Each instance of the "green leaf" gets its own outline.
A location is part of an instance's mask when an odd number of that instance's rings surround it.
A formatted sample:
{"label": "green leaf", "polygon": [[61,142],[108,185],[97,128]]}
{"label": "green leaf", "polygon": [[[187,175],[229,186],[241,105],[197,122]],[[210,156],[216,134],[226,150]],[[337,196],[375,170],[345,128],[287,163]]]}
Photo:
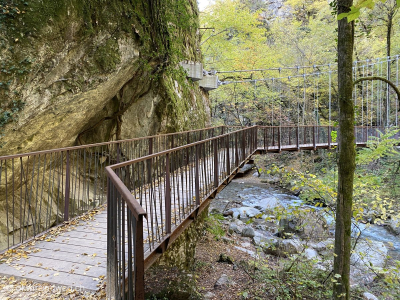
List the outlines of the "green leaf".
{"label": "green leaf", "polygon": [[360,8],[365,7],[371,9],[373,9],[375,5],[375,2],[372,0],[362,0],[358,3],[357,4],[357,8]]}
{"label": "green leaf", "polygon": [[338,15],[337,19],[340,20],[341,20],[349,15],[349,13],[342,13]]}
{"label": "green leaf", "polygon": [[360,14],[360,10],[356,10],[355,12],[350,12],[348,18],[347,16],[347,20],[349,23],[354,20],[358,18]]}

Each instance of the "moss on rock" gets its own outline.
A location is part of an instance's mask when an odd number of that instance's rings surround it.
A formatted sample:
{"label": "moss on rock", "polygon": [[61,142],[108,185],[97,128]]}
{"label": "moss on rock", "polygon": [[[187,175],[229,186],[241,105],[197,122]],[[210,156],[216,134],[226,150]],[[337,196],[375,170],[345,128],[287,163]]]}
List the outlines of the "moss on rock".
{"label": "moss on rock", "polygon": [[200,240],[204,233],[205,227],[205,220],[208,215],[208,207],[202,211],[202,212],[190,226],[179,236],[162,256],[156,261],[155,265],[167,267],[175,267],[179,269],[188,269],[192,268],[195,261],[195,257],[196,243]]}
{"label": "moss on rock", "polygon": [[118,43],[116,40],[112,39],[108,39],[105,43],[97,48],[94,54],[94,59],[99,66],[103,72],[109,72],[113,71],[120,62],[121,61],[119,51]]}
{"label": "moss on rock", "polygon": [[[149,120],[137,122],[148,128],[132,129],[122,136],[129,137],[203,127],[208,123],[208,98],[186,76],[178,64],[182,60],[200,60],[198,27],[198,14],[196,0],[152,0],[148,1],[132,0],[66,0],[5,0],[4,4],[9,8],[9,12],[0,14],[0,54],[2,58],[0,62],[0,95],[3,100],[0,106],[0,113],[3,117],[0,126],[0,131],[6,138],[0,149],[0,155],[74,145],[83,132],[98,132],[92,137],[82,139],[81,143],[106,141],[120,137],[117,133],[122,125],[115,120],[123,115],[122,120],[131,126],[129,113],[134,112],[136,106],[153,115],[142,116]],[[25,103],[12,112],[13,103]],[[146,108],[142,99],[150,101]],[[135,90],[129,95],[123,91]],[[34,136],[31,142],[25,136]]]}

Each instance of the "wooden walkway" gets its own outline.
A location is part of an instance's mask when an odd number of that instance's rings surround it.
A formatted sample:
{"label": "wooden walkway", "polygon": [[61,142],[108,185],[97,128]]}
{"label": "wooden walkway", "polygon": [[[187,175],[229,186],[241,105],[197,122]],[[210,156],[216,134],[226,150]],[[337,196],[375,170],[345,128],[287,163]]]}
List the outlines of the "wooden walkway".
{"label": "wooden walkway", "polygon": [[[107,210],[103,207],[96,213],[90,213],[72,221],[70,225],[57,227],[49,233],[39,237],[33,242],[28,242],[17,248],[11,253],[9,258],[5,257],[0,265],[0,276],[13,276],[17,278],[66,286],[81,290],[96,291],[104,280],[107,272]],[[148,192],[143,193],[149,197],[143,200],[143,208],[154,217],[147,218],[154,222],[145,219],[143,233],[145,242],[144,249],[146,258],[150,255],[152,250],[157,247],[166,235],[165,230],[161,225],[165,216],[165,207],[160,204],[158,197],[165,194],[165,181],[161,179],[151,193],[154,197]],[[195,185],[193,168],[187,167],[186,174],[174,173],[175,178],[170,179],[178,181],[181,176],[185,177],[191,185],[172,187],[173,193],[181,197],[179,202],[172,201],[172,230],[179,226],[188,210],[194,209],[195,205],[193,201]],[[213,170],[212,159],[206,159],[206,163],[201,163],[201,167]],[[155,198],[157,202],[153,203]]]}
{"label": "wooden walkway", "polygon": [[[0,275],[11,276],[28,279],[34,281],[66,286],[84,290],[94,291],[98,290],[106,275],[107,269],[107,212],[104,207],[99,209],[97,213],[82,217],[73,221],[69,225],[57,227],[52,233],[48,233],[32,242],[27,243],[17,248],[7,257],[3,258],[0,264]],[[157,242],[163,238],[162,230],[159,224],[163,224],[162,220],[157,224],[150,224],[144,220],[145,257],[157,246]],[[313,144],[306,144],[302,145],[288,145],[280,147],[276,146],[271,146],[266,149],[258,149],[255,153],[304,150],[328,148],[328,144],[316,144],[315,149]],[[158,202],[153,205],[151,201],[143,204],[143,208],[149,213],[158,214],[156,213],[166,214],[164,209]],[[194,186],[186,186],[182,195],[189,195],[190,199],[180,199],[186,203],[185,210],[194,207],[193,198]],[[164,184],[160,181],[160,186],[154,193],[163,194]],[[172,211],[176,212],[181,210],[180,204],[173,203]],[[189,170],[186,177],[194,177],[194,172]],[[173,229],[180,224],[177,219],[173,224]],[[155,240],[148,239],[150,235],[156,236]],[[204,164],[211,168],[211,161]],[[330,146],[337,146],[333,142]],[[358,144],[358,146],[365,146],[365,144]],[[174,215],[179,217],[180,213]],[[154,208],[158,206],[160,210]]]}
{"label": "wooden walkway", "polygon": [[0,275],[13,276],[17,278],[23,278],[40,282],[45,282],[57,285],[62,285],[79,289],[94,291],[98,290],[98,286],[106,275],[107,255],[107,216],[106,211],[103,207],[96,215],[90,215],[90,219],[86,221],[82,220],[73,221],[71,225],[62,226],[55,229],[55,233],[46,234],[34,242],[30,242],[21,247],[16,248],[14,253],[0,265]]}

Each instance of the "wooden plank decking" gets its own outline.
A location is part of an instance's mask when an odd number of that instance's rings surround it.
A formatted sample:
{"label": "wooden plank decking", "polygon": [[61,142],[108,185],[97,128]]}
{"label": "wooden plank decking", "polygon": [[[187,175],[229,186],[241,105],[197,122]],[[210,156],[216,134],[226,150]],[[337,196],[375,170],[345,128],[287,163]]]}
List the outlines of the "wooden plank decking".
{"label": "wooden plank decking", "polygon": [[49,233],[42,237],[43,241],[28,242],[22,250],[20,247],[16,249],[17,253],[11,256],[8,262],[0,264],[0,275],[13,276],[17,278],[23,278],[41,282],[46,282],[57,285],[62,285],[79,289],[89,290],[93,291],[98,290],[98,285],[106,274],[107,244],[106,217],[107,219],[106,211],[103,209],[88,221],[78,220],[74,225],[70,225],[59,227],[56,234]]}

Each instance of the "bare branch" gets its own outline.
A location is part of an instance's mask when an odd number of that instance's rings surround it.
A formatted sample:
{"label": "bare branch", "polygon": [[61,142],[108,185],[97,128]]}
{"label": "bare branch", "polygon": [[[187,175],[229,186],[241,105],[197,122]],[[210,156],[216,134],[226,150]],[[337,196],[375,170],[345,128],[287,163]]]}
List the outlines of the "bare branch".
{"label": "bare branch", "polygon": [[395,91],[397,95],[399,103],[400,105],[400,92],[399,90],[394,83],[387,79],[383,77],[375,76],[371,76],[369,77],[363,77],[356,80],[353,83],[354,86],[359,83],[363,81],[369,81],[378,80],[383,81],[392,87]]}

